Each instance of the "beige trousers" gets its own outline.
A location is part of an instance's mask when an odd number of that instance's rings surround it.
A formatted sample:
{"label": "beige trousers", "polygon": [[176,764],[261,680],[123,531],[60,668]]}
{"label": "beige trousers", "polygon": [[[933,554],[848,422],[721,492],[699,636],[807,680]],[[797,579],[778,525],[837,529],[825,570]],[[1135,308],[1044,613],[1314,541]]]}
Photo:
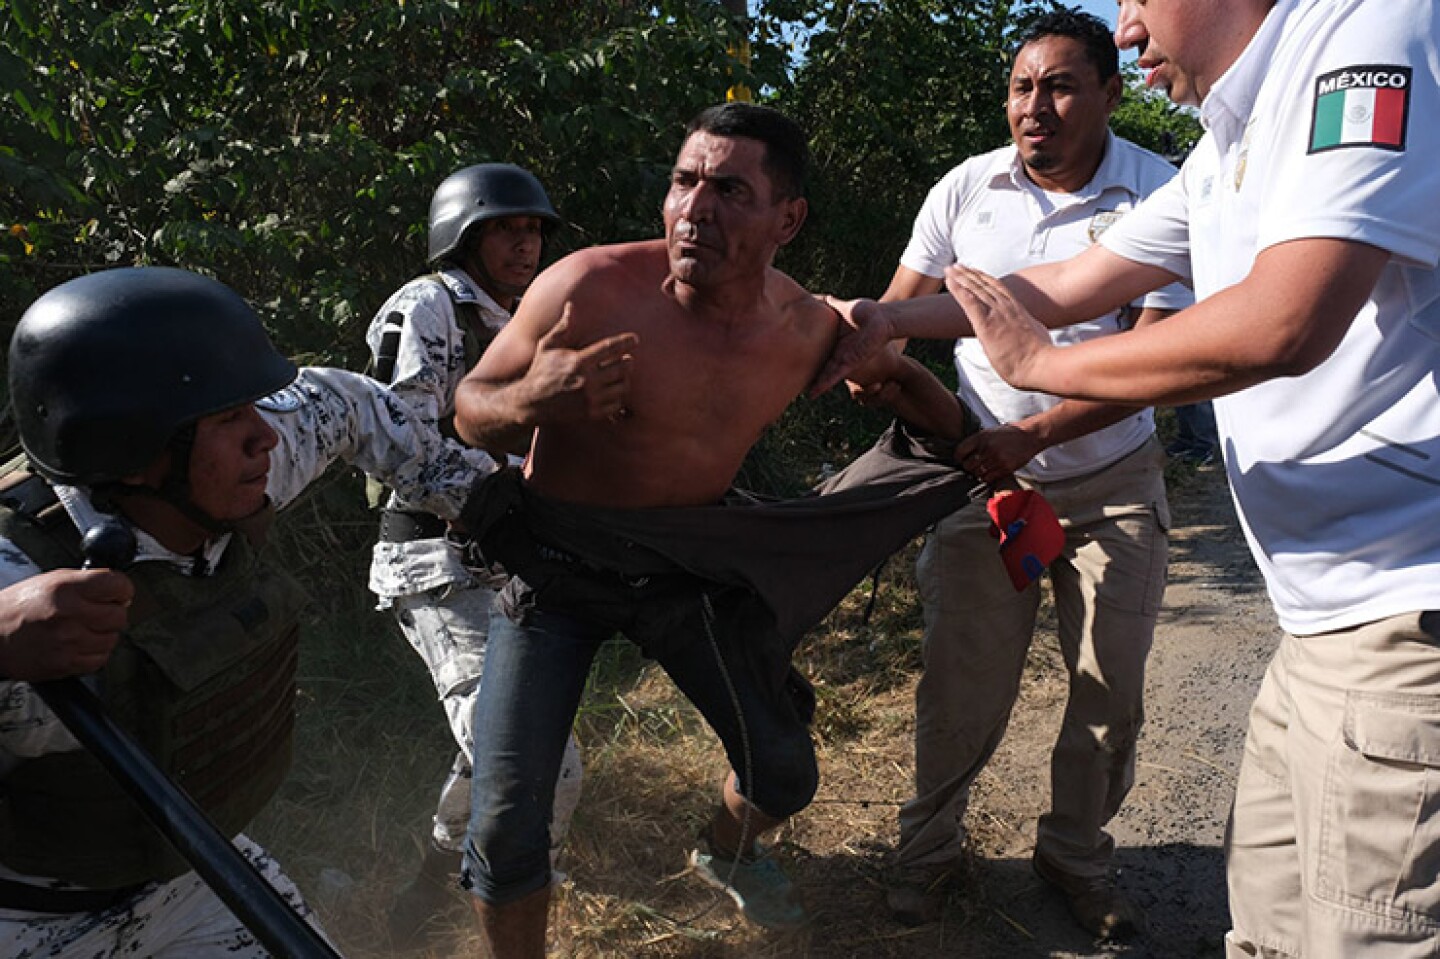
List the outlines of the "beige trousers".
{"label": "beige trousers", "polygon": [[1409,959],[1440,956],[1440,612],[1404,614],[1351,629],[1307,637],[1284,636],[1252,708],[1227,842],[1227,872],[1233,928],[1226,941],[1227,957],[1303,957],[1307,959]]}
{"label": "beige trousers", "polygon": [[[1143,720],[1144,667],[1165,587],[1169,517],[1163,482],[1164,456],[1154,438],[1107,469],[1075,479],[1026,486],[1039,490],[1053,506],[1067,534],[1064,553],[1048,570],[1055,596],[1060,644],[1070,681],[1062,728],[1051,758],[1052,802],[1039,824],[1036,847],[1058,870],[1081,877],[1105,874],[1114,844],[1104,829],[1133,784],[1136,739]],[[1040,604],[1038,582],[1017,595],[1003,569],[982,503],[974,503],[945,519],[930,533],[916,565],[925,618],[923,669],[916,696],[916,796],[901,809],[896,865],[903,870],[944,866],[962,853],[962,820],[972,783],[1000,742],[1017,695]]]}

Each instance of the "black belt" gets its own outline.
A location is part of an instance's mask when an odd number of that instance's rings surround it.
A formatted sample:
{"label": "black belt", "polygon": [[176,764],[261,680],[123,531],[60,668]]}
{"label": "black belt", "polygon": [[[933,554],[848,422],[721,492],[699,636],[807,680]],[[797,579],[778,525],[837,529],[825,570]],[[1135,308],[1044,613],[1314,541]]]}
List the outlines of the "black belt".
{"label": "black belt", "polygon": [[382,542],[393,543],[403,543],[421,539],[430,539],[443,537],[447,528],[447,523],[439,517],[427,512],[393,510],[387,509],[381,511],[379,537]]}
{"label": "black belt", "polygon": [[55,890],[0,878],[0,908],[46,913],[67,914],[101,911],[121,903],[131,898],[144,888],[145,884],[135,885],[113,890]]}

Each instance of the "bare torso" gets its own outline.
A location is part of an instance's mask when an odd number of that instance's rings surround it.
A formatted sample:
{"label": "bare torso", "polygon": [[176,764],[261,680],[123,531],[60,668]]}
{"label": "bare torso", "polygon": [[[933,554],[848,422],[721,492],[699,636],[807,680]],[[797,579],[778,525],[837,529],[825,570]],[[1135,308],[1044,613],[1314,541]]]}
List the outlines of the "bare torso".
{"label": "bare torso", "polygon": [[678,287],[670,277],[663,241],[597,248],[576,254],[560,268],[574,271],[568,288],[573,344],[580,346],[623,331],[637,334],[625,415],[609,420],[569,422],[539,427],[527,468],[528,481],[538,492],[565,501],[630,508],[704,504],[717,500],[732,482],[752,444],[810,382],[835,342],[835,314],[774,268],[766,271],[764,293],[743,309],[727,311],[693,298],[693,290]]}

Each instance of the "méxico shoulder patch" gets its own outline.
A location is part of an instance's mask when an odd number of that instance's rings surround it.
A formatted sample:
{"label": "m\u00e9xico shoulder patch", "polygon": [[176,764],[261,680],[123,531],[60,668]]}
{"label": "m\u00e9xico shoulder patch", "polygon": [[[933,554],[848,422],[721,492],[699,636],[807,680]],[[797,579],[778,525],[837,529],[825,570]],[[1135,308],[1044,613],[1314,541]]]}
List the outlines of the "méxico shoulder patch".
{"label": "m\u00e9xico shoulder patch", "polygon": [[1369,147],[1397,151],[1404,151],[1413,73],[1410,67],[1397,65],[1357,65],[1327,73],[1317,78],[1314,96],[1309,154],[1350,147]]}

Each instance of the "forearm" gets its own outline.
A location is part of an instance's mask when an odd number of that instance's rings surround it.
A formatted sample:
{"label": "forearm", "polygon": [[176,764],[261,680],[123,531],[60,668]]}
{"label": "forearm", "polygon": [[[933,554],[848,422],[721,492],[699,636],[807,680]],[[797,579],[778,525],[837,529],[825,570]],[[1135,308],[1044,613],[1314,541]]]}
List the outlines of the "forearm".
{"label": "forearm", "polygon": [[523,379],[502,386],[471,376],[460,382],[455,399],[455,428],[460,438],[473,446],[520,455],[528,451],[537,423],[535,415],[526,399],[527,390]]}
{"label": "forearm", "polygon": [[897,301],[882,301],[880,307],[881,314],[889,323],[891,340],[925,339],[953,339],[973,335],[973,330],[962,308],[950,294],[943,292]]}
{"label": "forearm", "polygon": [[[1174,282],[1176,277],[1166,271],[1130,262],[1096,245],[1072,259],[1034,266],[1000,278],[1000,282],[1035,319],[1049,328],[1057,328],[1106,315],[1149,292]],[[890,324],[892,339],[973,337],[975,330],[960,304],[947,292],[895,302],[883,302],[880,309]]]}
{"label": "forearm", "polygon": [[1136,414],[1145,407],[1123,404],[1100,403],[1082,400],[1064,400],[1049,409],[1011,424],[1031,435],[1037,444],[1036,453],[1049,448],[1101,430]]}
{"label": "forearm", "polygon": [[1174,283],[1177,278],[1167,271],[1126,260],[1097,245],[1071,259],[1037,265],[1000,278],[1000,282],[1034,318],[1047,327],[1054,329],[1104,316],[1142,298],[1146,294]]}
{"label": "forearm", "polygon": [[1031,367],[1014,380],[1017,386],[1085,400],[1150,405],[1177,405],[1204,400],[1240,390],[1285,373],[1287,365],[1279,361],[1266,338],[1231,326],[1224,314],[1243,306],[1229,290],[1162,323],[1118,336],[1036,353]]}
{"label": "forearm", "polygon": [[957,396],[918,361],[908,356],[901,356],[891,379],[897,388],[884,402],[895,415],[923,431],[942,438],[958,440],[964,436],[967,424],[964,410]]}
{"label": "forearm", "polygon": [[448,518],[457,515],[477,475],[494,470],[494,462],[482,450],[469,450],[447,439],[417,417],[410,407],[371,379],[348,371],[323,368],[305,368],[287,393],[298,402],[296,410],[266,413],[280,440],[273,454],[269,493],[279,507],[289,503],[339,458],[378,478],[410,504]]}
{"label": "forearm", "polygon": [[1036,354],[1034,375],[1024,374],[1016,385],[1079,398],[1149,404],[1182,404],[1228,394],[1277,377],[1302,375],[1326,360],[1337,347],[1377,281],[1389,255],[1383,250],[1347,241],[1315,239],[1282,244],[1263,251],[1246,279],[1161,322],[1118,336]]}

